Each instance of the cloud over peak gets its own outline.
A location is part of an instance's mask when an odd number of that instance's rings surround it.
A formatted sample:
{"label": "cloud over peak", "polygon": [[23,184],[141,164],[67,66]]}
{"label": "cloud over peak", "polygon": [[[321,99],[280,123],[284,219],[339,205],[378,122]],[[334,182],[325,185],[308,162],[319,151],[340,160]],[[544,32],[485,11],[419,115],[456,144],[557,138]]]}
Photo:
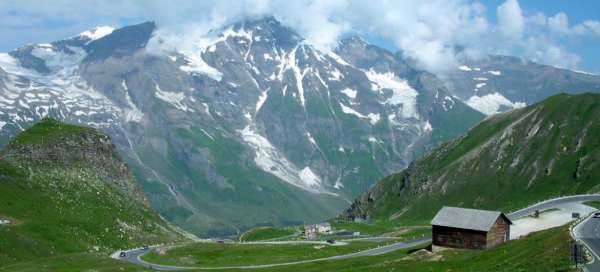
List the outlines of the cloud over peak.
{"label": "cloud over peak", "polygon": [[[160,34],[168,40],[184,34],[183,42],[175,42],[170,46],[180,46],[182,50],[191,50],[196,39],[208,31],[245,19],[273,15],[285,25],[290,27],[320,49],[327,50],[335,46],[341,35],[348,32],[373,34],[391,41],[403,54],[422,68],[434,72],[440,72],[454,68],[461,58],[483,56],[489,54],[516,54],[541,62],[575,69],[581,58],[564,47],[561,39],[565,37],[577,37],[591,39],[600,39],[600,21],[587,20],[575,25],[570,24],[567,14],[560,12],[551,16],[538,12],[530,14],[524,12],[517,0],[507,0],[497,7],[487,7],[477,1],[459,0],[407,0],[397,1],[375,0],[366,1],[288,0],[193,1],[177,0],[167,2],[158,0],[138,1],[134,0],[84,1],[57,0],[51,5],[42,5],[32,0],[4,0],[0,4],[0,28],[0,35],[25,37],[29,34],[32,41],[39,37],[46,37],[52,32],[81,30],[81,26],[127,23],[144,20],[156,20],[160,27]],[[495,22],[488,18],[488,10],[497,13]],[[58,20],[64,27],[59,31],[52,27]]]}

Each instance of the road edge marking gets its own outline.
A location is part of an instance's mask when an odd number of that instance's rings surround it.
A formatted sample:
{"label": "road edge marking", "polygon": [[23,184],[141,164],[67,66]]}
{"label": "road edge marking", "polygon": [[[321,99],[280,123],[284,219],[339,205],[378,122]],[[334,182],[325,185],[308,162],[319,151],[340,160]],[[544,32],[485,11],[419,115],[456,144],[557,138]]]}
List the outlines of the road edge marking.
{"label": "road edge marking", "polygon": [[593,260],[590,262],[586,263],[586,265],[592,264],[596,262],[600,261],[600,256],[597,255],[583,239],[578,237],[577,235],[578,231],[574,230],[580,227],[583,223],[591,219],[594,213],[595,212],[592,212],[584,219],[579,222],[575,222],[575,224],[570,227],[570,231],[571,235],[575,240],[580,242],[585,246],[587,251],[592,253]]}

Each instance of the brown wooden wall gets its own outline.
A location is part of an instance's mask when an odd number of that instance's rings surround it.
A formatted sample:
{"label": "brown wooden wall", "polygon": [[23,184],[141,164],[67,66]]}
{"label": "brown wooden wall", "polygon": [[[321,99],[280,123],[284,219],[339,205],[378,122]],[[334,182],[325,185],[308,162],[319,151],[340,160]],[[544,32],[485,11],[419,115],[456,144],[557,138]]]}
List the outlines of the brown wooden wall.
{"label": "brown wooden wall", "polygon": [[486,232],[440,226],[432,225],[432,235],[433,245],[438,246],[454,248],[477,249],[485,249],[487,242]]}
{"label": "brown wooden wall", "polygon": [[499,216],[494,224],[488,232],[464,229],[432,225],[432,235],[433,245],[438,246],[454,248],[473,249],[481,249],[490,248],[509,240],[510,227],[509,223],[503,216]]}
{"label": "brown wooden wall", "polygon": [[503,216],[499,216],[494,224],[488,232],[487,237],[487,248],[490,248],[500,244],[508,240],[510,232],[510,227],[509,223]]}

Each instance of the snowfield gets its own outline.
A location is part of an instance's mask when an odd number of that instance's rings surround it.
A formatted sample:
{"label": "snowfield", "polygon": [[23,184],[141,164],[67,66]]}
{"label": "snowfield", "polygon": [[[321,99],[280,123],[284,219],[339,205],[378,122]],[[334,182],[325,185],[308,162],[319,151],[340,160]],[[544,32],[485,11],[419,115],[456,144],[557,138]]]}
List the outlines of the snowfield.
{"label": "snowfield", "polygon": [[404,118],[414,118],[419,119],[417,111],[417,100],[416,100],[418,93],[410,86],[406,80],[397,78],[394,73],[378,73],[371,69],[365,72],[368,78],[372,83],[372,90],[376,92],[383,93],[384,88],[392,91],[392,95],[386,99],[383,103],[395,106],[399,106],[398,113]]}
{"label": "snowfield", "polygon": [[499,113],[502,106],[514,109],[517,108],[525,107],[527,103],[521,102],[513,102],[509,100],[501,94],[497,92],[480,96],[475,95],[469,98],[466,102],[469,106],[487,115]]}
{"label": "snowfield", "polygon": [[238,131],[242,136],[243,140],[248,143],[255,153],[254,161],[257,166],[264,171],[272,174],[284,181],[307,191],[314,193],[320,193],[334,195],[338,195],[323,189],[324,184],[317,174],[314,173],[311,168],[307,166],[300,170],[281,153],[276,147],[271,144],[269,140],[256,132],[247,125],[243,130]]}

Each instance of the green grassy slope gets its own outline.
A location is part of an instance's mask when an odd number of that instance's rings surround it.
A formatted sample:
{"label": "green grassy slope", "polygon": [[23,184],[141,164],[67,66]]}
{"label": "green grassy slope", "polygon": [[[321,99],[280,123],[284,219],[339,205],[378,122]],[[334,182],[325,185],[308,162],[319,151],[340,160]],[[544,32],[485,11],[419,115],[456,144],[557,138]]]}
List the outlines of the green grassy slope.
{"label": "green grassy slope", "polygon": [[144,271],[149,272],[153,270],[136,265],[112,259],[110,259],[106,254],[88,253],[77,253],[51,257],[43,258],[11,265],[4,267],[0,267],[0,272],[79,272],[83,271],[96,272],[105,272],[124,271],[131,272]]}
{"label": "green grassy slope", "polygon": [[293,234],[297,231],[291,227],[286,228],[268,227],[258,227],[260,228],[255,228],[248,231],[244,233],[240,236],[240,241],[256,241],[273,239],[288,236]]}
{"label": "green grassy slope", "polygon": [[307,272],[328,271],[371,271],[375,272],[382,271],[395,271],[434,272],[438,271],[451,272],[468,272],[491,271],[501,272],[528,271],[539,272],[558,271],[575,271],[569,260],[569,243],[570,239],[567,227],[561,227],[535,233],[521,240],[514,240],[489,250],[478,251],[449,250],[432,254],[414,251],[420,248],[401,250],[383,255],[335,261],[327,261],[280,267],[256,269],[248,269],[243,271],[260,271],[264,272],[281,271],[303,271]]}
{"label": "green grassy slope", "polygon": [[0,267],[13,263],[45,257],[77,252],[105,252],[150,243],[160,243],[176,240],[182,238],[169,225],[162,220],[149,207],[126,167],[121,161],[108,137],[92,129],[62,124],[54,120],[46,119],[14,138],[0,153],[0,217],[11,220],[10,225],[0,225]]}
{"label": "green grassy slope", "polygon": [[368,217],[379,220],[393,220],[403,224],[426,224],[443,205],[448,205],[502,210],[507,212],[547,198],[563,195],[597,192],[600,188],[600,94],[583,94],[579,95],[557,95],[531,106],[490,117],[471,130],[464,136],[441,146],[422,158],[414,162],[404,171],[386,178],[360,197],[340,216],[345,218]]}
{"label": "green grassy slope", "polygon": [[[244,269],[244,271],[270,272],[275,271],[329,271],[333,272],[362,271],[399,271],[432,272],[440,271],[449,272],[468,272],[491,271],[505,272],[524,271],[575,271],[569,261],[569,243],[570,239],[567,227],[560,227],[531,234],[523,239],[510,241],[493,249],[482,251],[449,250],[431,254],[417,251],[423,247],[397,251],[379,256],[363,257],[344,260],[327,261],[269,268],[251,269]],[[150,271],[150,270],[120,262],[95,254],[74,254],[57,257],[53,257],[1,268],[0,272],[34,272],[59,271],[63,272],[88,271]],[[219,255],[205,255],[199,259],[194,258],[192,253],[186,258],[179,259],[191,263],[197,263],[200,259],[203,264],[209,262]],[[239,271],[239,269],[229,270],[216,270],[211,271]],[[249,258],[249,263],[254,261]]]}
{"label": "green grassy slope", "polygon": [[214,267],[237,266],[272,264],[314,259],[345,254],[375,248],[396,242],[392,240],[384,242],[354,241],[342,246],[303,244],[292,245],[290,244],[229,244],[207,243],[196,243],[185,246],[170,249],[164,253],[151,252],[141,258],[152,263],[180,266],[193,266]]}

